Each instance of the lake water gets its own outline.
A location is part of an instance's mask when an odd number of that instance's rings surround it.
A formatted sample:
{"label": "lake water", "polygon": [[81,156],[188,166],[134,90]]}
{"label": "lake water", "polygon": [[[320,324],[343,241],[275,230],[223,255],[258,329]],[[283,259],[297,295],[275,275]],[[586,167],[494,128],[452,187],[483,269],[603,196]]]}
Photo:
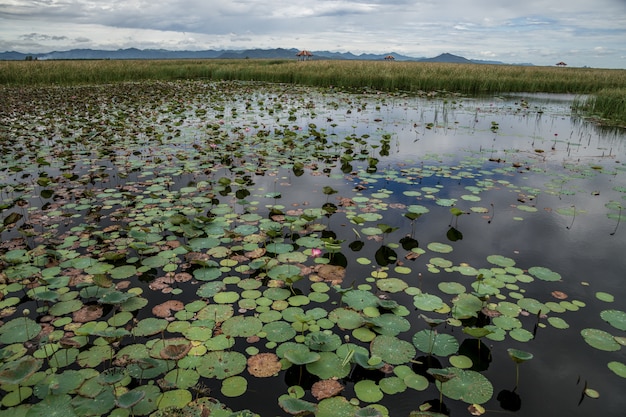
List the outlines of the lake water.
{"label": "lake water", "polygon": [[[29,91],[6,90],[7,104],[0,115],[4,129],[1,178],[4,227],[1,248],[5,278],[0,301],[5,325],[21,317],[26,307],[45,334],[76,336],[75,314],[84,304],[108,306],[94,321],[133,333],[133,326],[155,315],[152,307],[167,300],[234,307],[230,314],[252,318],[262,329],[259,340],[248,339],[245,329],[231,330],[231,349],[249,358],[258,352],[279,353],[285,368],[290,362],[280,354],[280,345],[295,342],[350,362],[340,348],[320,348],[304,337],[323,329],[389,363],[396,359],[372,339],[409,342],[416,355],[392,364],[419,375],[428,355],[413,336],[430,327],[421,316],[448,321],[435,327],[436,333],[448,335],[460,346],[445,354],[433,354],[443,368],[460,356],[473,357],[476,339],[463,332],[464,327],[491,329],[468,371],[481,375],[491,388],[476,385],[469,391],[494,390],[482,404],[488,415],[511,412],[518,416],[557,415],[621,415],[626,406],[624,337],[626,249],[626,141],[625,130],[600,127],[571,114],[573,95],[521,94],[473,98],[442,94],[418,96],[361,91],[354,93],[283,85],[185,82],[119,86],[105,89],[88,87]],[[224,378],[195,374],[196,359],[212,349],[221,329],[205,340],[183,330],[199,320],[195,306],[166,320],[178,324],[155,334],[122,337],[110,354],[137,343],[152,346],[162,338],[186,338],[194,347],[185,359],[167,364],[167,370],[184,369],[212,390],[210,394],[234,410],[249,409],[264,416],[286,415],[277,402],[296,383],[305,387],[304,400],[316,405],[309,386],[319,378],[294,365],[270,378],[256,378],[245,369]],[[406,374],[364,370],[353,363],[350,374],[339,376],[345,399],[359,398],[357,409],[375,403],[385,406],[391,416],[406,416],[425,402],[436,403],[440,393],[433,382],[418,389],[407,385]],[[39,337],[0,332],[5,358],[47,357]],[[85,289],[94,275],[111,275],[119,293],[142,300],[140,307],[100,301]],[[45,396],[47,362],[22,384],[34,388],[23,404],[38,404]],[[299,330],[307,322],[301,338],[268,340],[268,322],[285,322]],[[484,299],[481,313],[462,318],[456,296],[473,292]],[[397,304],[394,309],[364,307],[344,296],[357,290]],[[57,374],[90,367],[102,373],[111,363],[83,358],[54,370]],[[75,304],[59,311],[27,291],[35,287],[58,293],[54,300]],[[79,358],[105,342],[97,332],[87,331],[75,353]],[[287,279],[294,280],[291,297],[277,303],[265,291]],[[168,273],[192,273],[193,278],[162,291],[153,284]],[[443,400],[451,415],[466,415],[470,401],[451,399],[445,390]],[[534,358],[519,365],[519,384],[507,348],[532,353]],[[241,394],[224,393],[224,379],[243,376],[248,384]],[[3,404],[0,416],[29,409],[12,399]],[[348,327],[335,310],[357,312],[359,323]],[[119,309],[132,313],[132,321],[111,321]],[[140,383],[135,375],[119,391],[136,390]],[[386,317],[390,331],[370,321],[379,314]],[[79,387],[56,393],[80,398]],[[598,391],[598,400],[582,394],[585,387]],[[37,247],[55,252],[43,261]],[[3,395],[16,390],[7,383],[0,385]],[[191,393],[192,384],[182,384],[174,389]],[[63,281],[63,277],[77,274],[84,280]],[[206,285],[221,282],[214,295]]]}

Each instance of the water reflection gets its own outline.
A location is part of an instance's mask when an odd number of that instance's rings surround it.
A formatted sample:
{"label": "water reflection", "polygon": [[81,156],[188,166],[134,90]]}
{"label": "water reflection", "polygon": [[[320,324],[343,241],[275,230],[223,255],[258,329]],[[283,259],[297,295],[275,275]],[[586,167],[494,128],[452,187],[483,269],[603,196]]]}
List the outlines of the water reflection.
{"label": "water reflection", "polygon": [[[532,286],[511,285],[502,289],[502,296],[512,300],[522,297],[550,300],[551,291],[559,290],[586,304],[583,315],[564,314],[572,328],[559,334],[543,317],[533,326],[534,339],[525,346],[543,354],[525,367],[535,383],[500,391],[488,407],[532,415],[586,415],[598,405],[584,401],[578,409],[571,404],[581,388],[571,384],[576,375],[585,374],[611,401],[600,405],[607,414],[624,408],[623,382],[605,371],[606,358],[589,349],[579,338],[579,329],[598,325],[598,312],[609,307],[594,299],[595,291],[608,291],[621,301],[626,297],[623,283],[625,235],[607,215],[607,201],[623,201],[625,143],[623,131],[600,128],[570,116],[570,97],[530,97],[429,100],[420,98],[312,94],[315,109],[292,98],[289,122],[275,120],[281,116],[279,110],[225,121],[229,126],[216,137],[204,131],[206,122],[192,117],[180,124],[180,134],[161,148],[143,147],[135,153],[109,159],[87,158],[67,169],[88,188],[84,195],[25,194],[8,207],[43,203],[41,209],[69,210],[58,230],[62,237],[84,221],[105,228],[125,221],[146,229],[157,225],[133,210],[142,200],[156,209],[173,196],[161,190],[193,195],[180,210],[198,213],[207,223],[206,230],[230,231],[224,240],[241,238],[234,229],[237,215],[256,213],[271,221],[292,209],[319,208],[325,214],[309,218],[311,224],[290,230],[283,221],[264,230],[268,244],[280,241],[294,244],[299,237],[311,234],[321,238],[328,263],[346,268],[350,275],[342,291],[360,285],[375,286],[372,270],[394,273],[395,266],[410,265],[411,273],[405,280],[420,291],[440,294],[439,285],[443,279],[453,279],[470,289],[473,277],[449,276],[445,267],[433,268],[433,258],[440,257],[455,265],[487,267],[486,257],[497,253],[514,258],[521,269],[543,265],[561,273],[562,282],[534,282]],[[472,370],[488,373],[496,389],[511,386],[506,354],[498,343],[465,337],[458,352],[472,360]],[[311,164],[281,158],[282,167],[266,155],[243,156],[235,142],[272,129],[297,132],[299,136],[283,135],[284,153],[310,152]],[[433,386],[425,393],[408,392],[386,400],[395,415],[406,415],[436,393]],[[2,172],[3,201],[14,200],[13,186],[32,182],[36,175],[46,182],[36,169],[22,174]],[[185,151],[200,159],[205,153],[195,153],[196,147],[211,152],[205,136],[234,151],[208,163],[187,165]],[[299,385],[307,389],[318,379],[295,365],[284,373],[285,386]],[[447,359],[430,356],[415,357],[412,370],[430,379],[427,369],[448,367]],[[378,382],[386,374],[356,366],[346,381],[348,389],[364,377]],[[22,227],[2,233],[14,240],[30,226],[45,224],[20,219],[5,221],[5,226],[22,220]],[[443,255],[428,249],[429,242],[449,242],[454,250]],[[466,404],[450,401],[440,407],[454,414],[466,413]],[[308,280],[299,280],[290,287],[294,294],[310,294]],[[139,279],[147,285],[163,272],[147,267]],[[462,324],[481,328],[490,320],[481,315]],[[187,240],[194,228],[183,226],[171,235]],[[399,292],[392,297],[412,308],[411,296]],[[411,311],[412,332],[424,327],[424,323]],[[242,99],[227,103],[237,112],[246,114]],[[269,137],[265,132],[249,143],[252,150]],[[295,149],[294,140],[314,143],[304,151]],[[412,205],[427,208],[418,215],[407,216]],[[58,177],[65,171],[51,166],[48,177]],[[363,227],[378,227],[381,232],[373,235],[363,233]],[[268,415],[280,413],[274,404],[266,404]],[[277,101],[261,92],[256,100]],[[455,217],[451,206],[468,213]],[[363,213],[380,215],[356,221]],[[337,191],[336,195],[323,192],[327,185]],[[558,406],[546,405],[546,395]],[[60,238],[52,243],[71,246]],[[33,234],[27,244],[36,247]],[[81,208],[72,213],[70,203]],[[448,329],[460,340],[459,331]],[[107,202],[92,208],[92,202]],[[438,399],[427,401],[439,407]],[[510,338],[506,343],[523,344]],[[122,197],[105,197],[120,192]],[[256,271],[252,279],[266,272]],[[276,387],[280,396],[285,387]],[[87,240],[83,250],[93,244]]]}

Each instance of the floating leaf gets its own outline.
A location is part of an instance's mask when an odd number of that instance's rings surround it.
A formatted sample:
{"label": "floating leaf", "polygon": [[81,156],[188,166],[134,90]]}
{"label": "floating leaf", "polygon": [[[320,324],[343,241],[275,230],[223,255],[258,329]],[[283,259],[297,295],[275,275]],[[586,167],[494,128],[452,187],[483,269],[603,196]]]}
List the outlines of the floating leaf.
{"label": "floating leaf", "polygon": [[415,334],[412,339],[413,345],[422,352],[439,356],[448,356],[458,352],[459,344],[454,336],[444,333],[439,333],[434,330],[423,329]]}
{"label": "floating leaf", "polygon": [[225,379],[222,383],[221,392],[224,396],[229,397],[237,397],[242,395],[246,392],[248,384],[247,380],[241,376],[233,376]]}
{"label": "floating leaf", "polygon": [[615,361],[612,361],[608,363],[608,368],[612,371],[617,375],[623,378],[626,378],[626,365],[623,363]]}
{"label": "floating leaf", "polygon": [[612,335],[602,330],[590,328],[586,328],[581,331],[581,334],[586,342],[591,346],[597,349],[605,351],[615,351],[620,350],[620,346]]}
{"label": "floating leaf", "polygon": [[375,403],[381,400],[385,396],[376,382],[369,380],[361,380],[356,383],[354,387],[355,393],[360,400],[366,402]]}
{"label": "floating leaf", "polygon": [[382,360],[391,365],[399,365],[410,361],[415,356],[416,351],[412,344],[393,336],[383,335],[379,335],[372,341],[370,349],[373,355],[379,356]]}
{"label": "floating leaf", "polygon": [[490,381],[484,376],[478,372],[470,370],[456,369],[452,370],[457,376],[439,386],[444,395],[452,399],[461,400],[470,404],[483,404],[490,400],[493,395],[493,387]]}
{"label": "floating leaf", "polygon": [[601,318],[610,324],[617,329],[621,330],[626,331],[626,312],[619,310],[605,310],[600,313]]}

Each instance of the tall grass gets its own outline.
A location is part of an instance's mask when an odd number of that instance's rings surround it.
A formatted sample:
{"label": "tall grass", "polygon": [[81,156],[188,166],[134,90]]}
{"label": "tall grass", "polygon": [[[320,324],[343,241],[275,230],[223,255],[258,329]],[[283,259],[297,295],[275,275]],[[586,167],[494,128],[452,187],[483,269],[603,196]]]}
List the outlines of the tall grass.
{"label": "tall grass", "polygon": [[292,60],[137,60],[67,61],[0,61],[0,86],[97,84],[149,80],[203,79],[212,80],[248,80],[283,83],[293,83],[315,86],[334,86],[346,88],[368,88],[390,91],[401,90],[410,92],[443,90],[467,94],[474,94],[518,92],[535,92],[593,94],[592,100],[583,104],[579,103],[580,108],[602,113],[607,118],[626,118],[623,101],[626,82],[626,70],[466,64],[369,61],[352,61],[314,60],[305,62]]}
{"label": "tall grass", "polygon": [[616,124],[626,127],[626,86],[625,88],[603,89],[584,100],[577,100],[574,104],[575,109],[587,115],[598,118],[605,122]]}

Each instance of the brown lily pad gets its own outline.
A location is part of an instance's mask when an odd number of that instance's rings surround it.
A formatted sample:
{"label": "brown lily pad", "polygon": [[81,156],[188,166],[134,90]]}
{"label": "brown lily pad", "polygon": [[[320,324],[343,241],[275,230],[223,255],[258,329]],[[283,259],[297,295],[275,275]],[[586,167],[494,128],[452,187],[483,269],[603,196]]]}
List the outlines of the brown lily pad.
{"label": "brown lily pad", "polygon": [[103,313],[103,309],[102,305],[86,305],[81,308],[73,313],[73,321],[77,323],[85,323],[97,320],[98,318],[102,317]]}
{"label": "brown lily pad", "polygon": [[335,265],[321,265],[317,273],[324,281],[329,282],[333,285],[340,285],[345,277],[345,268],[341,266]]}
{"label": "brown lily pad", "polygon": [[312,394],[318,401],[324,399],[336,396],[345,388],[341,383],[336,380],[332,379],[328,379],[315,382],[312,386],[311,391]]}
{"label": "brown lily pad", "polygon": [[183,309],[185,305],[181,301],[177,300],[169,300],[153,307],[152,312],[155,316],[162,318],[166,318],[172,316],[174,311],[179,311]]}
{"label": "brown lily pad", "polygon": [[248,366],[248,372],[252,375],[258,377],[271,377],[278,373],[282,368],[282,366],[277,355],[273,353],[259,353],[248,358],[247,362]]}
{"label": "brown lily pad", "polygon": [[179,360],[187,355],[191,348],[191,344],[186,339],[178,338],[170,344],[166,344],[159,353],[162,359],[171,360]]}

